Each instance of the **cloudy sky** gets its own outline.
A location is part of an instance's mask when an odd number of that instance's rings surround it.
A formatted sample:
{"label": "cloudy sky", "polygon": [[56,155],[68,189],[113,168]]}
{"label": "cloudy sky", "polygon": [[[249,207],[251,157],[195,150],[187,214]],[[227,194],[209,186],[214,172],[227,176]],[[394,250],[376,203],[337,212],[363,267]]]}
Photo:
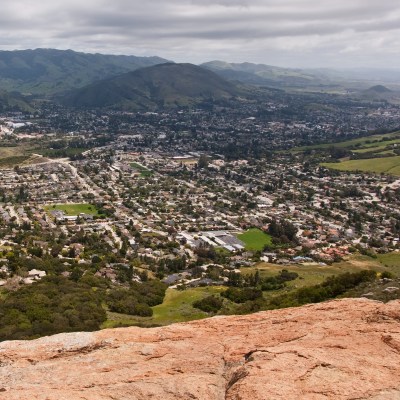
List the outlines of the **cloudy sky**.
{"label": "cloudy sky", "polygon": [[8,50],[44,47],[113,54],[156,55],[180,62],[198,63],[215,59],[237,62],[245,61],[295,67],[400,67],[400,2],[396,0],[143,0],[2,0],[0,20],[0,50]]}

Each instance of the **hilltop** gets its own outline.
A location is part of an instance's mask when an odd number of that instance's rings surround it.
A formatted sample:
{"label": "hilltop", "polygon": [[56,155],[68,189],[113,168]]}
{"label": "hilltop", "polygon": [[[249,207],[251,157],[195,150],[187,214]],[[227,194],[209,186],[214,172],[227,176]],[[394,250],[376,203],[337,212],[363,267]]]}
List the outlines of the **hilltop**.
{"label": "hilltop", "polygon": [[338,400],[351,399],[390,400],[400,398],[400,301],[395,301],[385,304],[364,299],[352,300],[347,299],[307,306],[242,316],[221,317],[153,329],[127,328],[89,333],[68,333],[26,342],[5,342],[0,345],[2,360],[2,375],[0,379],[0,399],[15,400],[101,399],[130,400],[155,399],[169,400],[186,399],[241,400],[282,399],[288,400],[333,399]]}
{"label": "hilltop", "polygon": [[203,102],[228,99],[241,93],[236,85],[223,79],[216,74],[206,69],[190,64],[182,64],[167,63],[141,69],[109,79],[100,81],[78,90],[72,92],[63,99],[64,104],[75,107],[95,108],[102,107],[136,110],[148,110],[160,108],[171,108],[195,105]]}

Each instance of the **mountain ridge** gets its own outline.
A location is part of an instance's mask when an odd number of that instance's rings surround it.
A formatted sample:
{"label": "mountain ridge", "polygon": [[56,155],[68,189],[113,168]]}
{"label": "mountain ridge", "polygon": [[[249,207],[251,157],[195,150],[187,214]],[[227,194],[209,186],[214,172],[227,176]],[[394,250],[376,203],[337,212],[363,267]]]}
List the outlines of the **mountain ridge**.
{"label": "mountain ridge", "polygon": [[41,49],[27,50],[0,51],[0,88],[9,91],[17,91],[23,93],[46,95],[64,91],[84,86],[98,80],[128,72],[140,68],[167,62],[167,60],[157,57],[139,57],[135,56],[95,54],[78,52],[71,50]]}

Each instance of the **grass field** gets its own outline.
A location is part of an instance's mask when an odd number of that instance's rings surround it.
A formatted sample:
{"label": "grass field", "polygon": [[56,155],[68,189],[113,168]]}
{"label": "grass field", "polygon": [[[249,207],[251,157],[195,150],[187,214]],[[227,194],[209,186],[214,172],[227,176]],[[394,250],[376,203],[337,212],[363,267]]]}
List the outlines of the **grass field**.
{"label": "grass field", "polygon": [[262,251],[265,245],[272,245],[272,237],[259,229],[253,228],[246,232],[237,236],[239,240],[243,241],[247,250],[258,251],[256,250]]}
{"label": "grass field", "polygon": [[73,215],[77,215],[81,213],[89,214],[94,216],[98,216],[99,215],[98,211],[94,205],[88,204],[60,204],[56,205],[50,205],[45,207],[46,211],[59,210],[64,211],[66,215],[73,216]]}
{"label": "grass field", "polygon": [[131,167],[140,172],[141,173],[141,177],[149,177],[153,175],[153,172],[149,170],[143,166],[139,164],[134,162],[135,163],[131,163]]}
{"label": "grass field", "polygon": [[27,156],[23,155],[24,156],[15,156],[0,158],[0,167],[3,167],[10,168],[15,166],[21,164],[29,159],[31,157]]}
{"label": "grass field", "polygon": [[326,143],[295,148],[292,150],[295,152],[310,150],[327,149],[333,146],[339,148],[345,148],[357,150],[372,148],[377,147],[381,149],[385,148],[387,145],[391,144],[400,143],[400,132],[395,132],[391,133],[385,134],[367,136],[341,142],[331,143]]}
{"label": "grass field", "polygon": [[393,252],[391,253],[383,254],[379,254],[378,257],[378,261],[388,269],[386,270],[388,270],[395,275],[400,277],[400,252]]}
{"label": "grass field", "polygon": [[388,146],[395,145],[399,145],[400,143],[400,139],[396,139],[394,140],[390,140],[379,143],[374,143],[364,144],[361,149],[359,149],[351,150],[355,153],[360,153],[360,154],[372,152],[373,153],[380,153],[386,150]]}
{"label": "grass field", "polygon": [[[349,257],[349,259],[330,265],[321,265],[318,263],[312,263],[292,265],[281,265],[266,263],[262,263],[258,264],[254,267],[248,268],[243,268],[242,272],[246,274],[254,273],[258,270],[261,277],[267,277],[276,275],[280,270],[285,269],[299,274],[300,279],[288,282],[287,284],[289,288],[298,288],[318,284],[325,280],[329,276],[341,274],[347,272],[357,272],[363,269],[369,269],[381,272],[389,270],[379,259],[375,259],[365,256],[358,255]],[[399,256],[399,266],[400,264],[400,254]]]}
{"label": "grass field", "polygon": [[123,325],[137,325],[149,327],[152,326],[166,325],[174,323],[195,320],[205,318],[210,315],[192,306],[193,302],[213,294],[217,294],[226,288],[218,287],[202,287],[198,288],[188,289],[180,291],[173,289],[167,289],[166,295],[163,303],[157,306],[153,307],[153,317],[139,317],[108,312],[108,318],[101,328],[110,328]]}
{"label": "grass field", "polygon": [[393,157],[373,158],[369,159],[353,160],[344,161],[337,163],[322,163],[321,165],[328,168],[337,170],[342,171],[357,171],[375,173],[382,173],[400,176],[400,156]]}

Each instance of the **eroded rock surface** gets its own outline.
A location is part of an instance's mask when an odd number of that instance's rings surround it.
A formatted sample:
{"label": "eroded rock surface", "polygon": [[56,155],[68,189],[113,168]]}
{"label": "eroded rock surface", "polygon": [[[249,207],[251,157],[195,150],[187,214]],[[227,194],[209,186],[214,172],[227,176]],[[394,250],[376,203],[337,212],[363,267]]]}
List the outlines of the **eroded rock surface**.
{"label": "eroded rock surface", "polygon": [[338,399],[400,400],[400,300],[384,304],[364,299],[348,299],[301,307],[241,316],[221,317],[153,329],[127,328],[88,333],[61,334],[32,341],[4,342],[0,344],[0,400],[39,400],[112,399],[116,400],[145,399],[253,400],[294,399],[320,400]]}

